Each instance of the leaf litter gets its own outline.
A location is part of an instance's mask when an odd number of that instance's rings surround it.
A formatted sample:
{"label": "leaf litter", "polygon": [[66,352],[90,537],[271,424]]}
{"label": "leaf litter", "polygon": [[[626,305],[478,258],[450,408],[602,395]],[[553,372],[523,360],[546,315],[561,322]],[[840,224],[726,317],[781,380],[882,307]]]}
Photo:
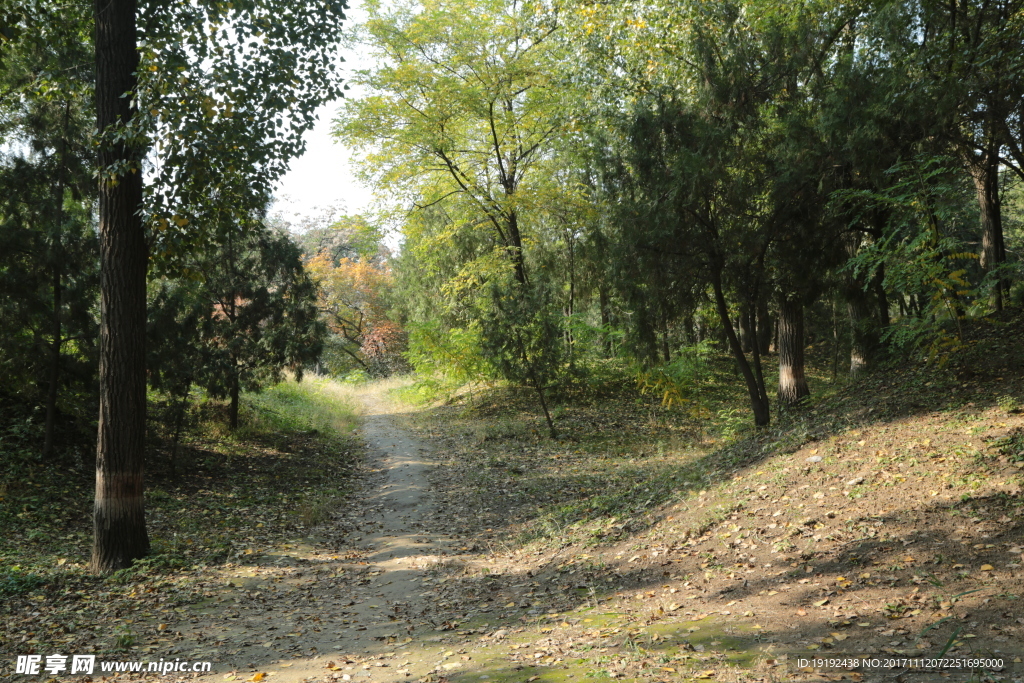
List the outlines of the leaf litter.
{"label": "leaf litter", "polygon": [[[452,405],[405,413],[371,398],[365,433],[371,453],[359,471],[359,490],[316,524],[299,525],[282,513],[282,495],[261,506],[213,483],[192,493],[211,497],[236,527],[215,532],[208,514],[180,541],[179,552],[195,563],[188,567],[153,567],[102,582],[75,573],[84,557],[64,557],[62,580],[14,596],[3,614],[7,655],[60,649],[115,658],[176,657],[215,660],[215,679],[289,681],[560,681],[595,676],[618,680],[872,680],[871,672],[815,673],[792,669],[793,657],[810,653],[996,655],[1015,661],[1021,656],[1021,468],[1004,447],[1024,431],[1024,418],[979,395],[937,397],[927,410],[926,376],[910,373],[899,379],[877,377],[806,408],[801,429],[791,424],[724,444],[701,437],[629,397],[606,397],[567,406],[559,417],[564,440],[544,440],[529,405],[498,390],[472,407]],[[412,480],[396,479],[389,454],[399,451],[420,464]],[[410,506],[386,494],[418,487],[420,501]],[[1020,377],[1008,377],[991,394],[1021,392]],[[866,410],[878,394],[887,398],[881,411]],[[217,532],[229,535],[228,551],[220,548]]]}

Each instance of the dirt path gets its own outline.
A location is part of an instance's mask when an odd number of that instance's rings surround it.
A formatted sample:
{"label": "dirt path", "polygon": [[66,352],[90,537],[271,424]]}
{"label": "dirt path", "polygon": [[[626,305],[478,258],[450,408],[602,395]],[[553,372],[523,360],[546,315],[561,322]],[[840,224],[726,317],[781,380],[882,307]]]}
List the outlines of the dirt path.
{"label": "dirt path", "polygon": [[376,392],[359,395],[363,403],[361,435],[366,442],[368,471],[363,492],[352,496],[345,507],[334,514],[331,522],[313,530],[308,539],[297,539],[222,568],[208,570],[200,579],[209,585],[205,600],[184,610],[186,617],[163,624],[162,633],[170,634],[175,648],[154,650],[165,659],[213,660],[212,680],[265,680],[284,683],[339,680],[378,683],[419,680],[443,666],[447,658],[431,619],[431,610],[422,581],[445,560],[454,539],[437,533],[445,521],[436,517],[429,482],[431,466],[429,448],[394,424],[394,407]]}

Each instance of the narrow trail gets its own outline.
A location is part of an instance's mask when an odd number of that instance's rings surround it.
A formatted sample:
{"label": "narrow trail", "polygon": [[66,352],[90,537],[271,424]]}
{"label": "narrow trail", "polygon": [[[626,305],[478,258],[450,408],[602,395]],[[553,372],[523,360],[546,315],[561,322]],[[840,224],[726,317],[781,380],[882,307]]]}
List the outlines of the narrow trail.
{"label": "narrow trail", "polygon": [[346,557],[349,568],[361,573],[351,591],[339,597],[348,598],[344,616],[349,625],[338,632],[340,636],[328,649],[318,648],[324,654],[293,664],[288,671],[276,670],[272,680],[284,682],[327,679],[386,683],[419,679],[438,664],[425,641],[440,641],[440,637],[416,634],[429,619],[429,607],[420,594],[424,588],[419,582],[428,571],[442,561],[454,539],[437,532],[443,521],[435,518],[436,507],[431,495],[429,477],[432,466],[429,447],[395,424],[395,406],[375,391],[358,394],[362,403],[360,435],[367,445],[367,465],[371,472],[363,491],[354,495],[349,502],[349,518],[358,517],[357,531],[347,539],[352,547]]}
{"label": "narrow trail", "polygon": [[[203,578],[212,588],[203,602],[190,606],[187,617],[172,623],[170,630],[182,643],[177,653],[195,660],[214,659],[214,671],[203,680],[264,680],[276,683],[355,681],[366,683],[417,681],[443,665],[446,659],[441,636],[435,631],[424,578],[447,558],[456,540],[439,532],[447,526],[437,512],[430,489],[429,477],[432,467],[429,447],[395,424],[395,408],[375,389],[358,395],[363,404],[360,434],[367,446],[366,465],[369,471],[361,491],[353,493],[329,523],[316,528],[306,537],[263,552],[227,568],[209,570]],[[205,652],[200,644],[211,643],[217,648]]]}

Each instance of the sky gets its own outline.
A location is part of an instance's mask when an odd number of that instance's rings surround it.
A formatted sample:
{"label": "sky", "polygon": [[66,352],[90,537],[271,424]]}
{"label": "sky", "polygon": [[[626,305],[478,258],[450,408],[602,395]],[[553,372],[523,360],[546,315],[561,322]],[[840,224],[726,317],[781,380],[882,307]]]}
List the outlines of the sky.
{"label": "sky", "polygon": [[334,141],[330,134],[331,122],[339,106],[338,101],[322,106],[318,112],[319,120],[314,128],[305,135],[306,153],[291,162],[289,171],[281,180],[275,193],[275,203],[271,211],[278,214],[294,225],[300,223],[302,217],[312,217],[320,214],[329,207],[339,206],[342,213],[355,214],[365,210],[373,199],[372,192],[356,179],[349,150]]}

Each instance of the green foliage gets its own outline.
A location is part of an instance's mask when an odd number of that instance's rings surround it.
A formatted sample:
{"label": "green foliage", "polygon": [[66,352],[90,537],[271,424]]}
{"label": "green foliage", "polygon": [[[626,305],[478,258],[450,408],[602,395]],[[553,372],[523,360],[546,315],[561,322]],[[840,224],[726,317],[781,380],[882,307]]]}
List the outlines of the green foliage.
{"label": "green foliage", "polygon": [[0,596],[14,596],[29,593],[45,585],[48,581],[40,575],[22,570],[18,565],[0,568]]}
{"label": "green foliage", "polygon": [[316,289],[301,265],[298,248],[284,235],[277,235],[255,226],[244,232],[229,233],[215,252],[189,263],[195,280],[165,281],[158,286],[150,316],[150,385],[180,397],[187,394],[192,383],[201,386],[214,397],[231,397],[236,408],[239,391],[257,392],[267,385],[280,381],[286,368],[299,375],[318,359],[325,330],[317,318]]}
{"label": "green foliage", "polygon": [[932,157],[898,164],[887,171],[894,181],[880,192],[840,192],[837,197],[883,207],[891,217],[877,239],[863,246],[845,267],[854,273],[884,272],[884,287],[907,299],[910,314],[902,317],[884,333],[884,339],[894,347],[903,349],[920,348],[930,362],[945,363],[953,352],[963,347],[962,323],[974,304],[982,299],[978,288],[968,280],[971,272],[976,270],[977,254],[969,251],[957,234],[973,215],[964,204],[964,186],[953,171],[944,165],[944,159]]}
{"label": "green foliage", "polygon": [[510,279],[504,284],[490,283],[488,306],[480,311],[480,349],[482,355],[504,379],[533,388],[537,393],[546,417],[552,438],[557,435],[546,404],[545,391],[557,381],[564,355],[562,329],[550,303],[551,294],[546,281],[536,280],[527,286]]}
{"label": "green foliage", "polygon": [[482,353],[480,335],[477,326],[471,325],[465,328],[445,329],[437,322],[410,323],[409,345],[405,356],[418,374],[412,391],[426,400],[441,394],[449,395],[459,387],[478,381],[497,377],[496,371]]}
{"label": "green foliage", "polygon": [[335,53],[346,2],[289,3],[284,0],[260,0],[242,3],[143,3],[137,20],[144,39],[140,47],[139,112],[121,134],[141,138],[154,145],[155,171],[147,184],[146,215],[151,231],[153,262],[161,274],[173,275],[186,266],[190,253],[215,249],[224,229],[263,209],[292,158],[304,152],[303,134],[314,125],[316,108],[341,96],[340,62]]}
{"label": "green foliage", "polygon": [[707,399],[701,387],[710,379],[709,361],[716,352],[714,341],[706,340],[698,344],[682,347],[671,362],[644,370],[637,370],[636,381],[641,393],[660,396],[662,405],[667,408],[680,407],[691,419],[706,420],[710,415]]}
{"label": "green foliage", "polygon": [[46,2],[16,8],[7,16],[16,32],[0,43],[4,61],[0,74],[0,215],[0,320],[0,373],[5,379],[6,391],[46,406],[54,446],[62,451],[89,426],[94,400],[97,330],[95,304],[98,288],[98,245],[92,213],[97,189],[92,173],[94,149],[92,139],[95,117],[92,110],[91,8],[79,2],[57,6]]}

